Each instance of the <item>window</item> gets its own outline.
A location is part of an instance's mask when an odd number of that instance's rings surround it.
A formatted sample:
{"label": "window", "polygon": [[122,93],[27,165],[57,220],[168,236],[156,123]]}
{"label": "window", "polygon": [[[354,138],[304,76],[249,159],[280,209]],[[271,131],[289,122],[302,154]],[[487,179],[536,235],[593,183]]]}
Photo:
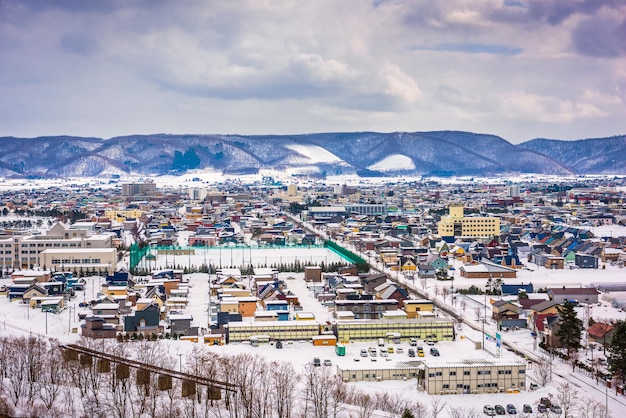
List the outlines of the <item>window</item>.
{"label": "window", "polygon": [[456,371],[450,371],[449,374],[451,376],[456,376]]}
{"label": "window", "polygon": [[479,370],[477,374],[480,375],[490,375],[491,373],[491,371],[489,370]]}
{"label": "window", "polygon": [[449,389],[449,384],[443,384],[442,387],[444,389]]}
{"label": "window", "polygon": [[442,372],[440,371],[438,371],[434,374],[437,376],[442,376]]}
{"label": "window", "polygon": [[470,371],[464,371],[463,374],[465,376],[469,376],[470,375]]}
{"label": "window", "polygon": [[498,370],[498,374],[501,375],[505,374],[506,375],[510,375],[512,373],[511,370]]}
{"label": "window", "polygon": [[525,370],[523,369],[521,369],[517,372],[520,374],[525,374]]}

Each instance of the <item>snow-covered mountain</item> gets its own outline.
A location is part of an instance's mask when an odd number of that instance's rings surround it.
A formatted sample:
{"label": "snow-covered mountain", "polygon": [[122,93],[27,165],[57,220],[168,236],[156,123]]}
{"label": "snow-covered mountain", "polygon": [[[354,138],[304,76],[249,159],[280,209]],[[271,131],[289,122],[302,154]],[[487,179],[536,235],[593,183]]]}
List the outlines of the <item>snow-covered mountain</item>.
{"label": "snow-covered mountain", "polygon": [[0,137],[0,177],[61,177],[135,173],[144,175],[155,174],[180,173],[193,169],[215,169],[227,173],[252,173],[262,169],[290,170],[313,175],[356,174],[367,175],[490,175],[519,172],[553,174],[626,174],[626,160],[620,157],[626,147],[626,136],[574,141],[561,141],[537,139],[516,146],[497,136],[454,131],[387,133],[366,132],[252,136],[234,135],[178,135],[162,134],[125,136],[108,139],[61,136],[30,138]]}

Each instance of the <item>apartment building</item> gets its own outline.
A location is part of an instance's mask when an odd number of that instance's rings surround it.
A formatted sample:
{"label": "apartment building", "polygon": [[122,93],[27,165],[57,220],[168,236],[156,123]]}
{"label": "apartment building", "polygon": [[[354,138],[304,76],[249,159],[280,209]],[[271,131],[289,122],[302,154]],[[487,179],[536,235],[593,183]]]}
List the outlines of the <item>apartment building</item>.
{"label": "apartment building", "polygon": [[489,238],[500,234],[500,219],[495,217],[465,216],[463,204],[451,204],[449,207],[449,215],[443,215],[438,224],[438,234],[443,237],[460,237],[483,238]]}

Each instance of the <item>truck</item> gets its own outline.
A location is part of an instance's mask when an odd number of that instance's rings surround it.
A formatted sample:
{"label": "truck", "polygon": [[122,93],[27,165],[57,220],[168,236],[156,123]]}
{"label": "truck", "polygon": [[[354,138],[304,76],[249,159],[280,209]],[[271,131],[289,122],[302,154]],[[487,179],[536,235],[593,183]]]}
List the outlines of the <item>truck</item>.
{"label": "truck", "polygon": [[340,343],[337,343],[335,347],[335,351],[336,355],[341,356],[345,356],[346,350],[344,345]]}

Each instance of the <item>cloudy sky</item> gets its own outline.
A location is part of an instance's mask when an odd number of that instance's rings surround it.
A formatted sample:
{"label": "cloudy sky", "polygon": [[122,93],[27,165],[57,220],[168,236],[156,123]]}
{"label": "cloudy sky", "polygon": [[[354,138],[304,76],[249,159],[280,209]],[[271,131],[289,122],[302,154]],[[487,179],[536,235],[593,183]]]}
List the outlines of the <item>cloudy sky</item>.
{"label": "cloudy sky", "polygon": [[63,134],[106,138],[120,135],[156,133],[210,133],[277,134],[348,131],[403,131],[458,130],[495,134],[515,143],[538,137],[573,139],[626,134],[626,0],[176,0],[0,0],[0,134],[26,137]]}

